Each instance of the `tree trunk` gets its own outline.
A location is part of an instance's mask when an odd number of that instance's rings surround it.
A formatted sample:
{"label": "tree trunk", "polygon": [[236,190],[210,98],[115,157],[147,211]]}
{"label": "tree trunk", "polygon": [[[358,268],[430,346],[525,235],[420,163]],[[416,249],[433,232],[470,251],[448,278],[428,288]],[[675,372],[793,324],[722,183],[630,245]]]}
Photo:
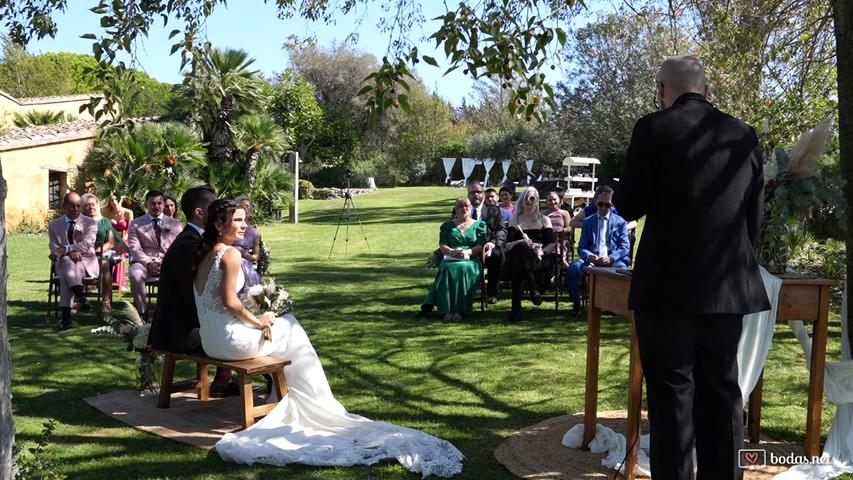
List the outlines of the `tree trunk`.
{"label": "tree trunk", "polygon": [[256,179],[257,166],[259,159],[260,149],[256,150],[255,147],[251,147],[247,156],[247,162],[246,166],[245,179],[247,180],[250,190]]}
{"label": "tree trunk", "polygon": [[[853,2],[849,0],[832,0],[832,5],[835,25],[837,68],[837,80],[840,152],[840,165],[842,178],[847,182],[844,188],[847,206],[847,238],[850,239],[853,234]],[[850,287],[851,283],[847,280],[844,285],[848,295],[847,310],[847,318],[849,322],[853,318],[853,292]],[[847,241],[846,272],[853,272],[853,243]],[[853,329],[848,329],[848,339],[853,346]]]}
{"label": "tree trunk", "polygon": [[7,327],[7,276],[6,249],[7,242],[5,230],[5,201],[7,194],[7,186],[5,180],[2,176],[2,167],[0,167],[0,479],[8,479],[13,477],[11,458],[15,435],[15,425],[11,407],[11,379],[13,367],[12,361],[11,348],[8,338]]}
{"label": "tree trunk", "polygon": [[208,160],[212,163],[224,164],[230,162],[234,159],[234,135],[230,125],[233,108],[230,97],[226,96],[220,104],[219,110],[211,125],[210,144],[208,148]]}

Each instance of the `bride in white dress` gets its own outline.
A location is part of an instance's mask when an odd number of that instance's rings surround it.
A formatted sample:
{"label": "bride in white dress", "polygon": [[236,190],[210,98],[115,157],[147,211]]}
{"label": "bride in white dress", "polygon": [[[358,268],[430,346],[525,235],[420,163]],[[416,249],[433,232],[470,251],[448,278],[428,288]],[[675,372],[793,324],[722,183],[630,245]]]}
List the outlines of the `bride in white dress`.
{"label": "bride in white dress", "polygon": [[[320,361],[307,335],[295,317],[288,315],[276,318],[270,311],[257,318],[244,307],[237,294],[244,282],[241,266],[241,254],[231,244],[242,237],[247,228],[245,211],[231,200],[217,200],[209,206],[201,252],[203,256],[194,281],[194,292],[199,319],[202,345],[207,355],[223,360],[240,360],[269,355],[293,361],[285,370],[288,392],[279,404],[263,419],[243,431],[226,434],[216,445],[217,452],[225,460],[249,464],[257,462],[281,466],[294,463],[322,466],[370,465],[384,459],[395,458],[409,470],[424,475],[451,476],[461,472],[463,456],[451,443],[417,430],[382,422],[376,422],[349,412],[333,397]],[[264,341],[262,328],[271,326],[272,341]]]}

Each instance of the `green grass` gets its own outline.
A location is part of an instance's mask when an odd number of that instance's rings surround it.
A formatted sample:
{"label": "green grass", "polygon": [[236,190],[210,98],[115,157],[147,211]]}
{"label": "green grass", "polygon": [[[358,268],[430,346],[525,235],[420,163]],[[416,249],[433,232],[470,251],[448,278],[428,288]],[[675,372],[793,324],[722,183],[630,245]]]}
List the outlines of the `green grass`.
{"label": "green grass", "polygon": [[[387,189],[353,198],[365,233],[353,217],[346,242],[346,213],[338,230],[344,200],[300,202],[300,224],[265,224],[259,229],[273,251],[272,273],[278,283],[283,283],[296,301],[296,315],[314,342],[336,397],[353,413],[418,429],[453,442],[467,457],[460,479],[490,479],[515,478],[494,459],[495,448],[516,430],[553,417],[583,411],[586,323],[555,311],[551,302],[536,308],[526,301],[523,323],[509,325],[503,322],[509,310],[508,291],[498,304],[457,324],[443,323],[438,317],[422,320],[413,318],[436,272],[425,267],[427,258],[437,245],[439,223],[449,216],[454,199],[465,191],[441,187]],[[135,386],[133,357],[117,339],[88,332],[99,324],[91,313],[76,315],[77,328],[61,333],[45,323],[46,280],[49,267],[46,238],[9,237],[8,321],[15,368],[12,381],[13,407],[18,441],[34,441],[47,418],[57,419],[57,428],[48,450],[58,464],[56,471],[75,479],[154,478],[224,479],[391,479],[420,478],[392,461],[369,467],[338,468],[246,466],[223,462],[215,453],[131,429],[88,406],[82,398]],[[805,431],[805,409],[808,377],[802,352],[786,325],[779,325],[765,374],[763,431],[777,438],[802,444]],[[629,323],[625,318],[604,317],[602,336],[599,411],[625,409],[627,398]],[[838,305],[832,308],[827,359],[840,360]],[[835,407],[824,403],[822,433],[826,436]]]}

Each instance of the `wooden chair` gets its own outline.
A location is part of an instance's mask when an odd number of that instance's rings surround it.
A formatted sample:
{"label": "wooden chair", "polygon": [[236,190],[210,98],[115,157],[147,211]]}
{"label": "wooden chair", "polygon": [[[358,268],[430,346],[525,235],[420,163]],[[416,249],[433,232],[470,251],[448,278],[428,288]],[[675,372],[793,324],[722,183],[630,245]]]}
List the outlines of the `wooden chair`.
{"label": "wooden chair", "polygon": [[159,293],[159,277],[151,277],[145,281],[146,292],[147,310],[150,316],[150,320],[153,320],[153,315],[156,310],[156,306]]}
{"label": "wooden chair", "polygon": [[[59,307],[60,297],[60,279],[57,272],[56,261],[51,261],[48,288],[46,323],[50,325],[51,319],[51,314],[53,314],[53,319],[58,322],[60,318],[61,308]],[[100,276],[96,277],[85,277],[83,280],[83,287],[85,295],[87,299],[94,299],[93,306],[96,312],[96,318],[100,319],[101,315],[101,304],[103,296],[100,285],[101,285]]]}
{"label": "wooden chair", "polygon": [[[205,401],[209,400],[209,381],[207,365],[215,365],[237,372],[240,384],[241,406],[241,424],[244,429],[252,425],[255,418],[266,415],[274,408],[287,392],[287,387],[284,371],[284,367],[291,364],[291,361],[269,356],[240,361],[226,361],[214,359],[202,354],[183,354],[164,351],[156,351],[165,356],[162,378],[158,402],[158,408],[170,408],[171,394],[195,389],[198,400]],[[255,406],[252,388],[252,377],[269,374],[273,377],[273,387],[278,398],[277,402]],[[175,363],[180,360],[187,360],[196,362],[196,378],[178,382],[174,382]]]}

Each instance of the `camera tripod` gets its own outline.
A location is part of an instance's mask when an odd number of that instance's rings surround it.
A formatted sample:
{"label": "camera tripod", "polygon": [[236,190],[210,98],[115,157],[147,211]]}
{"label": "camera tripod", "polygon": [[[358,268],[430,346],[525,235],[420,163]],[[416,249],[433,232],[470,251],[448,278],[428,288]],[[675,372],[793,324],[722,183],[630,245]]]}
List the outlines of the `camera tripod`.
{"label": "camera tripod", "polygon": [[328,258],[331,258],[338,233],[345,214],[346,214],[345,247],[345,260],[349,259],[348,258],[349,230],[352,214],[354,214],[360,228],[369,252],[372,258],[372,252],[357,211],[352,199],[350,184],[350,174],[347,172],[346,180],[345,201],[341,211],[330,251]]}

